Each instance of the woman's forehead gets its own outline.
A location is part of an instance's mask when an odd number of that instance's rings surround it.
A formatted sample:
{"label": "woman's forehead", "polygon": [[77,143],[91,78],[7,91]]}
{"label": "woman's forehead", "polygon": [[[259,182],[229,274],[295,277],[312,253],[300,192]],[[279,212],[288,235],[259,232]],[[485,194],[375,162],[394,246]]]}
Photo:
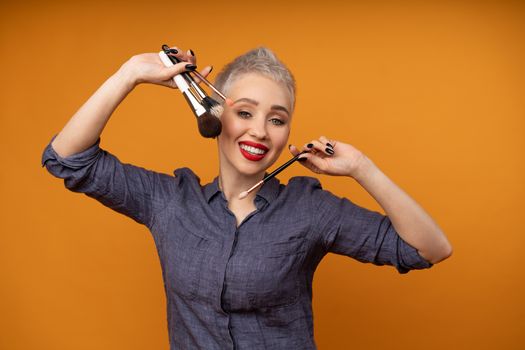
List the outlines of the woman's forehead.
{"label": "woman's forehead", "polygon": [[290,93],[284,84],[276,81],[269,77],[256,73],[246,73],[237,77],[231,84],[227,96],[234,100],[245,99],[256,101],[261,104],[280,105],[284,106],[289,112],[291,109],[291,98]]}

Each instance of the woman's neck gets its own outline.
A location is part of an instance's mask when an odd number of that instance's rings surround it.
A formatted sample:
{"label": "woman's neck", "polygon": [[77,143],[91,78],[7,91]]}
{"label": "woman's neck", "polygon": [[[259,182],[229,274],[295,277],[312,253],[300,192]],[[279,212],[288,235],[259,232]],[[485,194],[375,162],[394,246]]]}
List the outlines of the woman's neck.
{"label": "woman's neck", "polygon": [[250,188],[264,178],[264,171],[258,174],[247,176],[240,173],[233,169],[228,169],[225,167],[220,167],[219,178],[219,187],[223,193],[228,202],[235,202],[240,201],[244,203],[252,203],[260,187],[249,193],[247,197],[241,200],[237,199],[240,193]]}

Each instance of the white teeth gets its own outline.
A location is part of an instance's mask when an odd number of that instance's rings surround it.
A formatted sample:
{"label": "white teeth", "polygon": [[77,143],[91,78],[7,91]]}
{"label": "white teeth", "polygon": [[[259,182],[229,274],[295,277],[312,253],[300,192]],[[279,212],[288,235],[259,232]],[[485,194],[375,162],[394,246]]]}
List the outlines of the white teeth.
{"label": "white teeth", "polygon": [[266,152],[266,151],[261,149],[250,146],[244,144],[240,144],[240,147],[250,153],[255,154],[265,154]]}

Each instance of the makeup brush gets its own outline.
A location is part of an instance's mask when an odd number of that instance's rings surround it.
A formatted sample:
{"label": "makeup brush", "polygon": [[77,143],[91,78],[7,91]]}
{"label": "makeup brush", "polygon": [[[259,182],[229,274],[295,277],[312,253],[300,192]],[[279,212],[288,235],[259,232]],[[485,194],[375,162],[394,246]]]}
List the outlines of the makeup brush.
{"label": "makeup brush", "polygon": [[[221,92],[210,82],[202,74],[197,71],[192,71],[191,73],[195,74],[197,77],[209,87],[230,106],[233,105],[233,100],[232,100],[228,98]],[[175,56],[171,56],[167,53],[172,53],[176,54],[178,52],[174,52],[170,49],[168,45],[165,44],[161,47],[168,56],[173,58],[176,62],[177,63],[181,61]],[[197,83],[192,79],[191,79],[191,75],[189,71],[187,74],[191,80],[196,88],[200,90],[200,89]]]}
{"label": "makeup brush", "polygon": [[225,102],[227,104],[230,106],[232,106],[234,102],[229,98],[228,98],[223,94],[210,82],[203,76],[197,71],[193,71],[192,73],[194,74],[209,87],[222,98]]}
{"label": "makeup brush", "polygon": [[[202,136],[208,138],[213,138],[219,135],[222,130],[222,125],[219,116],[223,113],[223,108],[218,102],[207,96],[205,92],[200,89],[191,76],[186,71],[173,77],[173,79],[179,89],[183,94],[191,108],[197,118],[199,131]],[[180,61],[173,56],[169,56],[165,53],[170,51],[169,47],[163,44],[163,51],[159,51],[159,57],[166,67],[172,66]]]}
{"label": "makeup brush", "polygon": [[296,161],[301,154],[310,152],[306,150],[301,152],[285,163],[261,180],[249,189],[246,191],[240,193],[238,197],[238,199],[244,199],[249,193],[269,180],[274,177],[289,166]]}
{"label": "makeup brush", "polygon": [[[184,72],[180,74],[186,79],[188,83],[200,97],[204,103],[205,107],[208,106],[211,110],[212,114],[218,118],[222,115],[223,111],[223,107],[219,103],[209,96],[200,87],[195,81],[189,72]],[[197,71],[192,71],[202,80],[216,92],[226,101],[228,99],[220,92],[203,76]],[[167,55],[174,64],[182,62],[176,57],[168,54],[174,52],[168,47],[170,46],[163,44],[162,48]]]}

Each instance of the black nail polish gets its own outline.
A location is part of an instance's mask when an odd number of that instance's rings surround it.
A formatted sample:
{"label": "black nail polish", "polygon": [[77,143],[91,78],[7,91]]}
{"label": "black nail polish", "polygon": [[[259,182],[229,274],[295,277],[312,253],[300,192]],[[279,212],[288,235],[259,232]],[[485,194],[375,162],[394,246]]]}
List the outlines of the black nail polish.
{"label": "black nail polish", "polygon": [[189,50],[192,56],[195,56],[194,52],[190,49]]}
{"label": "black nail polish", "polygon": [[331,148],[333,149],[333,146],[329,143],[326,144],[326,145]]}
{"label": "black nail polish", "polygon": [[290,143],[288,146],[289,150],[290,149],[292,145]]}
{"label": "black nail polish", "polygon": [[212,71],[214,67],[212,66],[210,66],[209,74],[210,72],[211,74],[211,70]]}
{"label": "black nail polish", "polygon": [[325,150],[325,151],[331,155],[335,154],[333,153],[335,152],[331,149],[327,147]]}
{"label": "black nail polish", "polygon": [[194,70],[198,67],[192,64],[188,64],[184,66],[186,67],[185,68],[188,70]]}
{"label": "black nail polish", "polygon": [[304,161],[307,159],[303,157],[304,158],[298,158],[298,161]]}
{"label": "black nail polish", "polygon": [[307,143],[307,148],[312,148],[313,146],[312,142],[311,144],[310,142],[308,145]]}
{"label": "black nail polish", "polygon": [[174,49],[169,49],[169,52],[173,54],[177,54],[178,52],[178,50]]}

